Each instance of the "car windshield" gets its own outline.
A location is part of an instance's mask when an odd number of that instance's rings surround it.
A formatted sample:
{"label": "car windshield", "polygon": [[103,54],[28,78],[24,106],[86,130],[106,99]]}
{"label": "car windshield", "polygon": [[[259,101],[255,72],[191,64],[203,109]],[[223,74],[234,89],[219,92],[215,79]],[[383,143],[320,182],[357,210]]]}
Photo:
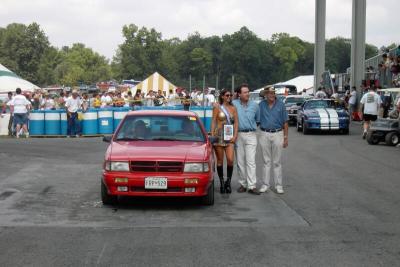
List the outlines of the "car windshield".
{"label": "car windshield", "polygon": [[304,106],[304,109],[308,109],[323,108],[334,108],[334,103],[333,101],[325,100],[313,100],[306,102]]}
{"label": "car windshield", "polygon": [[285,104],[292,104],[303,103],[305,101],[304,98],[300,97],[287,97],[285,101]]}
{"label": "car windshield", "polygon": [[116,134],[115,141],[188,141],[205,142],[205,137],[202,131],[197,117],[193,116],[180,116],[146,115],[131,115],[126,118]]}

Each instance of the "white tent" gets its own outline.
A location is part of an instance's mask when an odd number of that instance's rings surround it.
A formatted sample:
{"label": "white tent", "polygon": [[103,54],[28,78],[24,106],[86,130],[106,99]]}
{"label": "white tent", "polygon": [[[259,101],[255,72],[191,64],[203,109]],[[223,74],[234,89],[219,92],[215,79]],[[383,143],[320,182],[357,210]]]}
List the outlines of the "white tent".
{"label": "white tent", "polygon": [[[314,75],[304,75],[293,78],[287,81],[274,84],[275,85],[292,85],[296,86],[298,94],[299,93],[300,93],[305,89],[307,90],[307,94],[309,94],[313,93],[314,79]],[[262,88],[258,89],[253,92],[259,92],[264,89]]]}
{"label": "white tent", "polygon": [[10,91],[15,92],[16,88],[21,88],[22,91],[27,91],[32,92],[36,89],[40,89],[39,87],[21,78],[13,72],[8,69],[1,64],[0,65],[0,93],[6,93]]}
{"label": "white tent", "polygon": [[297,90],[298,93],[302,92],[304,88],[305,90],[306,88],[307,92],[312,92],[314,84],[314,75],[303,75],[294,78],[285,82],[283,82],[275,84],[276,85],[292,85],[296,86]]}
{"label": "white tent", "polygon": [[165,96],[168,96],[170,90],[174,91],[177,87],[174,85],[157,72],[156,72],[154,73],[131,89],[134,95],[137,89],[147,94],[150,90],[156,91],[160,90],[164,92]]}

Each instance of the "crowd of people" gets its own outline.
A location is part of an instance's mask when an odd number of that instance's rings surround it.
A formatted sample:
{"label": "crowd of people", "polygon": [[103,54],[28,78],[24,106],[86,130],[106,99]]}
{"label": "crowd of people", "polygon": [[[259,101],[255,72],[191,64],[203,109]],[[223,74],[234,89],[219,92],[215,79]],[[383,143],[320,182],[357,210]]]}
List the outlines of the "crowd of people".
{"label": "crowd of people", "polygon": [[385,88],[400,87],[400,46],[393,51],[387,51],[383,54],[381,59],[377,67],[369,66],[366,69],[366,86],[373,86],[381,88]]}

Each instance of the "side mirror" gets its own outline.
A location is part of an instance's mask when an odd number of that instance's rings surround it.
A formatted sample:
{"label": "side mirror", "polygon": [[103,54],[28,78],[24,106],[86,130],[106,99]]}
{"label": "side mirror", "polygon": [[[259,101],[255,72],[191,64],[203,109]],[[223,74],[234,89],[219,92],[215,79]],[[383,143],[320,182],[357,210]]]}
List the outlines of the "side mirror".
{"label": "side mirror", "polygon": [[105,142],[110,143],[112,139],[112,136],[103,136],[103,140],[102,138],[103,142]]}

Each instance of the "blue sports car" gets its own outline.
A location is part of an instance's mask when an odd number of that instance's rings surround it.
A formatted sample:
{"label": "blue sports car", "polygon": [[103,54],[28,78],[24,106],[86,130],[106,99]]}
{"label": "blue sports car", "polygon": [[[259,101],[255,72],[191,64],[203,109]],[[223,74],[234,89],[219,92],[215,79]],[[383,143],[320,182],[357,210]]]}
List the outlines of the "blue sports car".
{"label": "blue sports car", "polygon": [[326,99],[312,99],[304,102],[298,111],[297,118],[297,130],[307,134],[312,130],[331,131],[339,131],[345,134],[349,134],[349,115],[347,111],[342,107],[338,106],[334,100]]}

